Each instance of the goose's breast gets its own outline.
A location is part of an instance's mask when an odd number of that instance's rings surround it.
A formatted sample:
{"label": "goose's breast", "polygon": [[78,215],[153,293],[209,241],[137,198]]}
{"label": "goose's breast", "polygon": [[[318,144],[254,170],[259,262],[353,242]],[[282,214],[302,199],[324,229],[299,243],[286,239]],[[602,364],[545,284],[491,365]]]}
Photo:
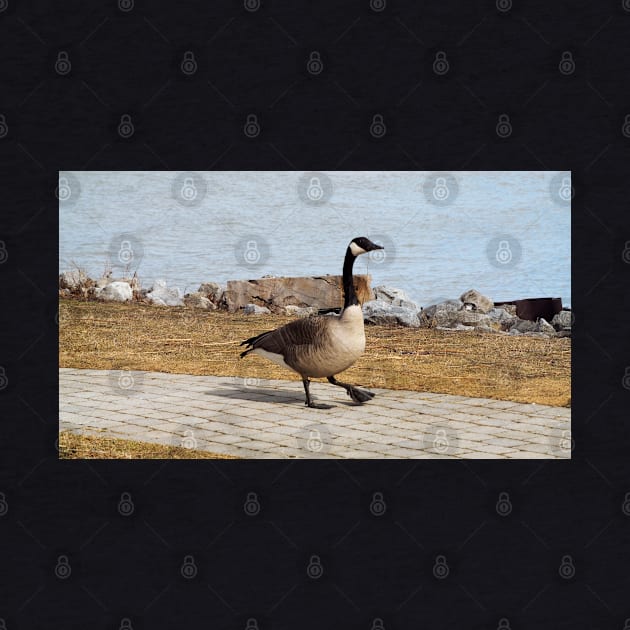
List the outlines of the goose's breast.
{"label": "goose's breast", "polygon": [[332,319],[327,331],[325,342],[312,347],[300,362],[305,374],[314,377],[324,377],[333,375],[348,369],[364,352],[366,343],[363,325],[362,315],[360,320],[352,322],[344,321],[343,317],[338,319]]}

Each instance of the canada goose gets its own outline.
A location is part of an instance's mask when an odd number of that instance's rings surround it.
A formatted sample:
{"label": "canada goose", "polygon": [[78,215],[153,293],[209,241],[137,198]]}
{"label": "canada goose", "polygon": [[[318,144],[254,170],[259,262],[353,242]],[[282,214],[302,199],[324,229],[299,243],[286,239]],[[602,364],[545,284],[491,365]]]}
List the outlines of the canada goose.
{"label": "canada goose", "polygon": [[330,383],[344,388],[354,402],[363,403],[373,398],[373,393],[336,380],[334,375],[349,368],[365,351],[365,339],[363,314],[355,292],[352,271],[356,257],[367,252],[384,248],[363,237],[358,237],[351,241],[346,251],[343,269],[344,306],[340,315],[315,316],[293,321],[277,329],[265,332],[240,343],[249,347],[239,355],[243,357],[252,352],[268,359],[281,366],[294,370],[302,377],[308,407],[328,409],[328,405],[314,404],[309,391],[309,377],[326,377]]}

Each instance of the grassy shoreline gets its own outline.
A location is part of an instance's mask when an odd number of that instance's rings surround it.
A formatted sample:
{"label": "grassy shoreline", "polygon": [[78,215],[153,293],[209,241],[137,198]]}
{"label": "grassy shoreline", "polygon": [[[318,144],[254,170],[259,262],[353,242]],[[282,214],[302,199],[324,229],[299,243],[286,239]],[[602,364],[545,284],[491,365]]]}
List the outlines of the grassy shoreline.
{"label": "grassy shoreline", "polygon": [[[218,311],[209,312],[181,307],[160,307],[135,303],[124,304],[61,298],[59,306],[59,353],[60,367],[100,369],[124,369],[207,375],[299,380],[297,375],[256,356],[239,360],[239,344],[243,339],[286,323],[294,318],[280,315],[249,316]],[[570,407],[571,371],[571,341],[567,338],[545,339],[487,333],[367,325],[366,330],[366,353],[355,365],[344,373],[344,380],[365,386],[435,392]]]}

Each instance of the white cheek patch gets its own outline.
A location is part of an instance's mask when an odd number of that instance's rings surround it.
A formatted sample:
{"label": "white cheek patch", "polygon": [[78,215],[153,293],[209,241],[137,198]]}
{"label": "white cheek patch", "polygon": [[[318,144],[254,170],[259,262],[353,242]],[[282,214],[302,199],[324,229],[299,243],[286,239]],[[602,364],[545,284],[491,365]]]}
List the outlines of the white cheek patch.
{"label": "white cheek patch", "polygon": [[356,256],[366,253],[366,250],[365,250],[359,246],[353,241],[350,245],[350,249],[353,255]]}

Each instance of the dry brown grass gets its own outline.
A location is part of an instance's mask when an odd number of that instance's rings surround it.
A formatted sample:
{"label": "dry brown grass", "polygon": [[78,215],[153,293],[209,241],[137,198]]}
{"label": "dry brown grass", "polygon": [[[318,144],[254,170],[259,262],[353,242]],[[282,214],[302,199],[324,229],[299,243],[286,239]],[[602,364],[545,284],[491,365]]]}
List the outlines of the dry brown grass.
{"label": "dry brown grass", "polygon": [[166,446],[157,444],[89,435],[78,435],[68,432],[61,432],[59,436],[59,458],[64,459],[238,459],[227,455],[218,455],[204,451],[175,446]]}
{"label": "dry brown grass", "polygon": [[[344,379],[365,386],[437,392],[476,397],[483,397],[560,406],[570,406],[571,341],[567,338],[545,339],[509,336],[489,333],[412,329],[401,327],[366,326],[367,347],[365,355],[344,374]],[[286,323],[293,318],[278,315],[252,316],[135,304],[124,304],[60,300],[60,367],[104,369],[129,369],[192,374],[286,379],[297,380],[298,376],[255,355],[239,360],[239,343],[244,339]]]}

